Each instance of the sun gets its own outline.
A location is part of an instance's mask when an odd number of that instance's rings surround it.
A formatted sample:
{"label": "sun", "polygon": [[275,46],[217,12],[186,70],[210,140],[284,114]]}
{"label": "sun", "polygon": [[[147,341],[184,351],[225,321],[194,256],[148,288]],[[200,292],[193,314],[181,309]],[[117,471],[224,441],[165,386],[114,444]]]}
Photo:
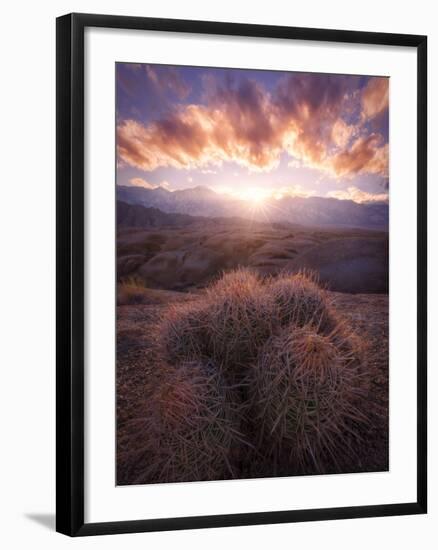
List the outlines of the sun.
{"label": "sun", "polygon": [[266,195],[258,190],[255,190],[255,191],[251,197],[251,201],[257,204],[259,204],[263,202],[265,200],[266,196]]}
{"label": "sun", "polygon": [[239,194],[242,199],[255,206],[260,205],[265,202],[269,195],[269,194],[266,190],[256,187],[251,187],[244,190],[242,190]]}

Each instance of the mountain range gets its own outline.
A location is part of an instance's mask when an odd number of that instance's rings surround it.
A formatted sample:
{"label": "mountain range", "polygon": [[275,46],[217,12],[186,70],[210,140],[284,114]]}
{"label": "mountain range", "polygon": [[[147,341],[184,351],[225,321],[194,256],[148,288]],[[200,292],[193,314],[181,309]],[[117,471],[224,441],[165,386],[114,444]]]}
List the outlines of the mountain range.
{"label": "mountain range", "polygon": [[131,204],[118,200],[117,203],[117,220],[118,226],[136,228],[152,228],[171,227],[176,226],[180,227],[190,225],[204,218],[197,218],[186,214],[170,213],[164,212],[157,208],[151,207],[145,207],[139,204]]}
{"label": "mountain range", "polygon": [[[163,214],[178,214],[209,218],[218,217],[237,217],[254,219],[260,221],[281,222],[317,226],[341,226],[380,229],[388,229],[389,211],[388,204],[380,203],[362,204],[347,200],[341,200],[333,198],[313,197],[304,198],[287,196],[277,199],[272,198],[264,200],[262,205],[256,208],[250,202],[234,198],[228,195],[220,194],[204,186],[199,186],[182,190],[170,191],[160,187],[154,189],[132,186],[117,186],[117,199],[124,203],[146,207],[160,210]],[[180,218],[178,222],[190,223],[188,219]],[[124,216],[128,215],[126,207],[122,206]],[[129,216],[135,216],[131,210]],[[138,210],[137,215],[142,216]]]}

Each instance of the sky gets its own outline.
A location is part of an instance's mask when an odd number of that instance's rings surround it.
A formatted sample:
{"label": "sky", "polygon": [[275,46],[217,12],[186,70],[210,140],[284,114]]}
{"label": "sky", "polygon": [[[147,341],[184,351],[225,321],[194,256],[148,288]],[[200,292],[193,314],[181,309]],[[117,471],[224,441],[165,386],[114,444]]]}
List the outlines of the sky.
{"label": "sky", "polygon": [[248,200],[262,200],[266,197],[298,196],[302,197],[319,196],[353,200],[357,202],[387,202],[389,183],[388,165],[389,149],[389,79],[385,77],[155,65],[118,63],[116,67],[117,184],[141,186],[148,188],[163,187],[171,191],[203,185],[217,192]]}

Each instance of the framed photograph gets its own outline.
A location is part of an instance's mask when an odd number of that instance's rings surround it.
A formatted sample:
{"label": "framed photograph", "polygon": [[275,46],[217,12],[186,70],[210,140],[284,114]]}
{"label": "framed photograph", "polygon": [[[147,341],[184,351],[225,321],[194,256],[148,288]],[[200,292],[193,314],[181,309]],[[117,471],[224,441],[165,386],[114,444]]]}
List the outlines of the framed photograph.
{"label": "framed photograph", "polygon": [[426,170],[427,40],[422,36],[69,13],[57,19],[57,531],[74,536],[426,513]]}

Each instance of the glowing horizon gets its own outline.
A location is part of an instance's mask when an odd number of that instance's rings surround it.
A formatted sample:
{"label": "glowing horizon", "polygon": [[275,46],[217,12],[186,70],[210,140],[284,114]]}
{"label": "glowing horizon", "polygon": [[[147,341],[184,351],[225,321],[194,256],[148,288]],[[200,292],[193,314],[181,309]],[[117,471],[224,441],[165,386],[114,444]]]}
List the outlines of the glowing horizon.
{"label": "glowing horizon", "polygon": [[373,194],[362,191],[354,187],[350,187],[345,191],[336,191],[330,192],[323,196],[315,193],[307,192],[303,191],[300,185],[293,186],[289,188],[276,190],[271,193],[265,189],[258,187],[241,188],[238,192],[226,187],[219,187],[215,189],[202,184],[185,187],[181,189],[170,189],[167,181],[157,185],[151,185],[145,182],[147,185],[142,185],[138,182],[134,183],[126,187],[140,187],[151,190],[161,188],[171,193],[177,191],[199,188],[204,188],[220,195],[225,195],[232,198],[249,202],[261,203],[270,200],[280,200],[285,197],[307,198],[311,197],[332,198],[339,200],[349,200],[359,204],[382,203],[388,203],[389,196],[387,192],[377,194]]}

